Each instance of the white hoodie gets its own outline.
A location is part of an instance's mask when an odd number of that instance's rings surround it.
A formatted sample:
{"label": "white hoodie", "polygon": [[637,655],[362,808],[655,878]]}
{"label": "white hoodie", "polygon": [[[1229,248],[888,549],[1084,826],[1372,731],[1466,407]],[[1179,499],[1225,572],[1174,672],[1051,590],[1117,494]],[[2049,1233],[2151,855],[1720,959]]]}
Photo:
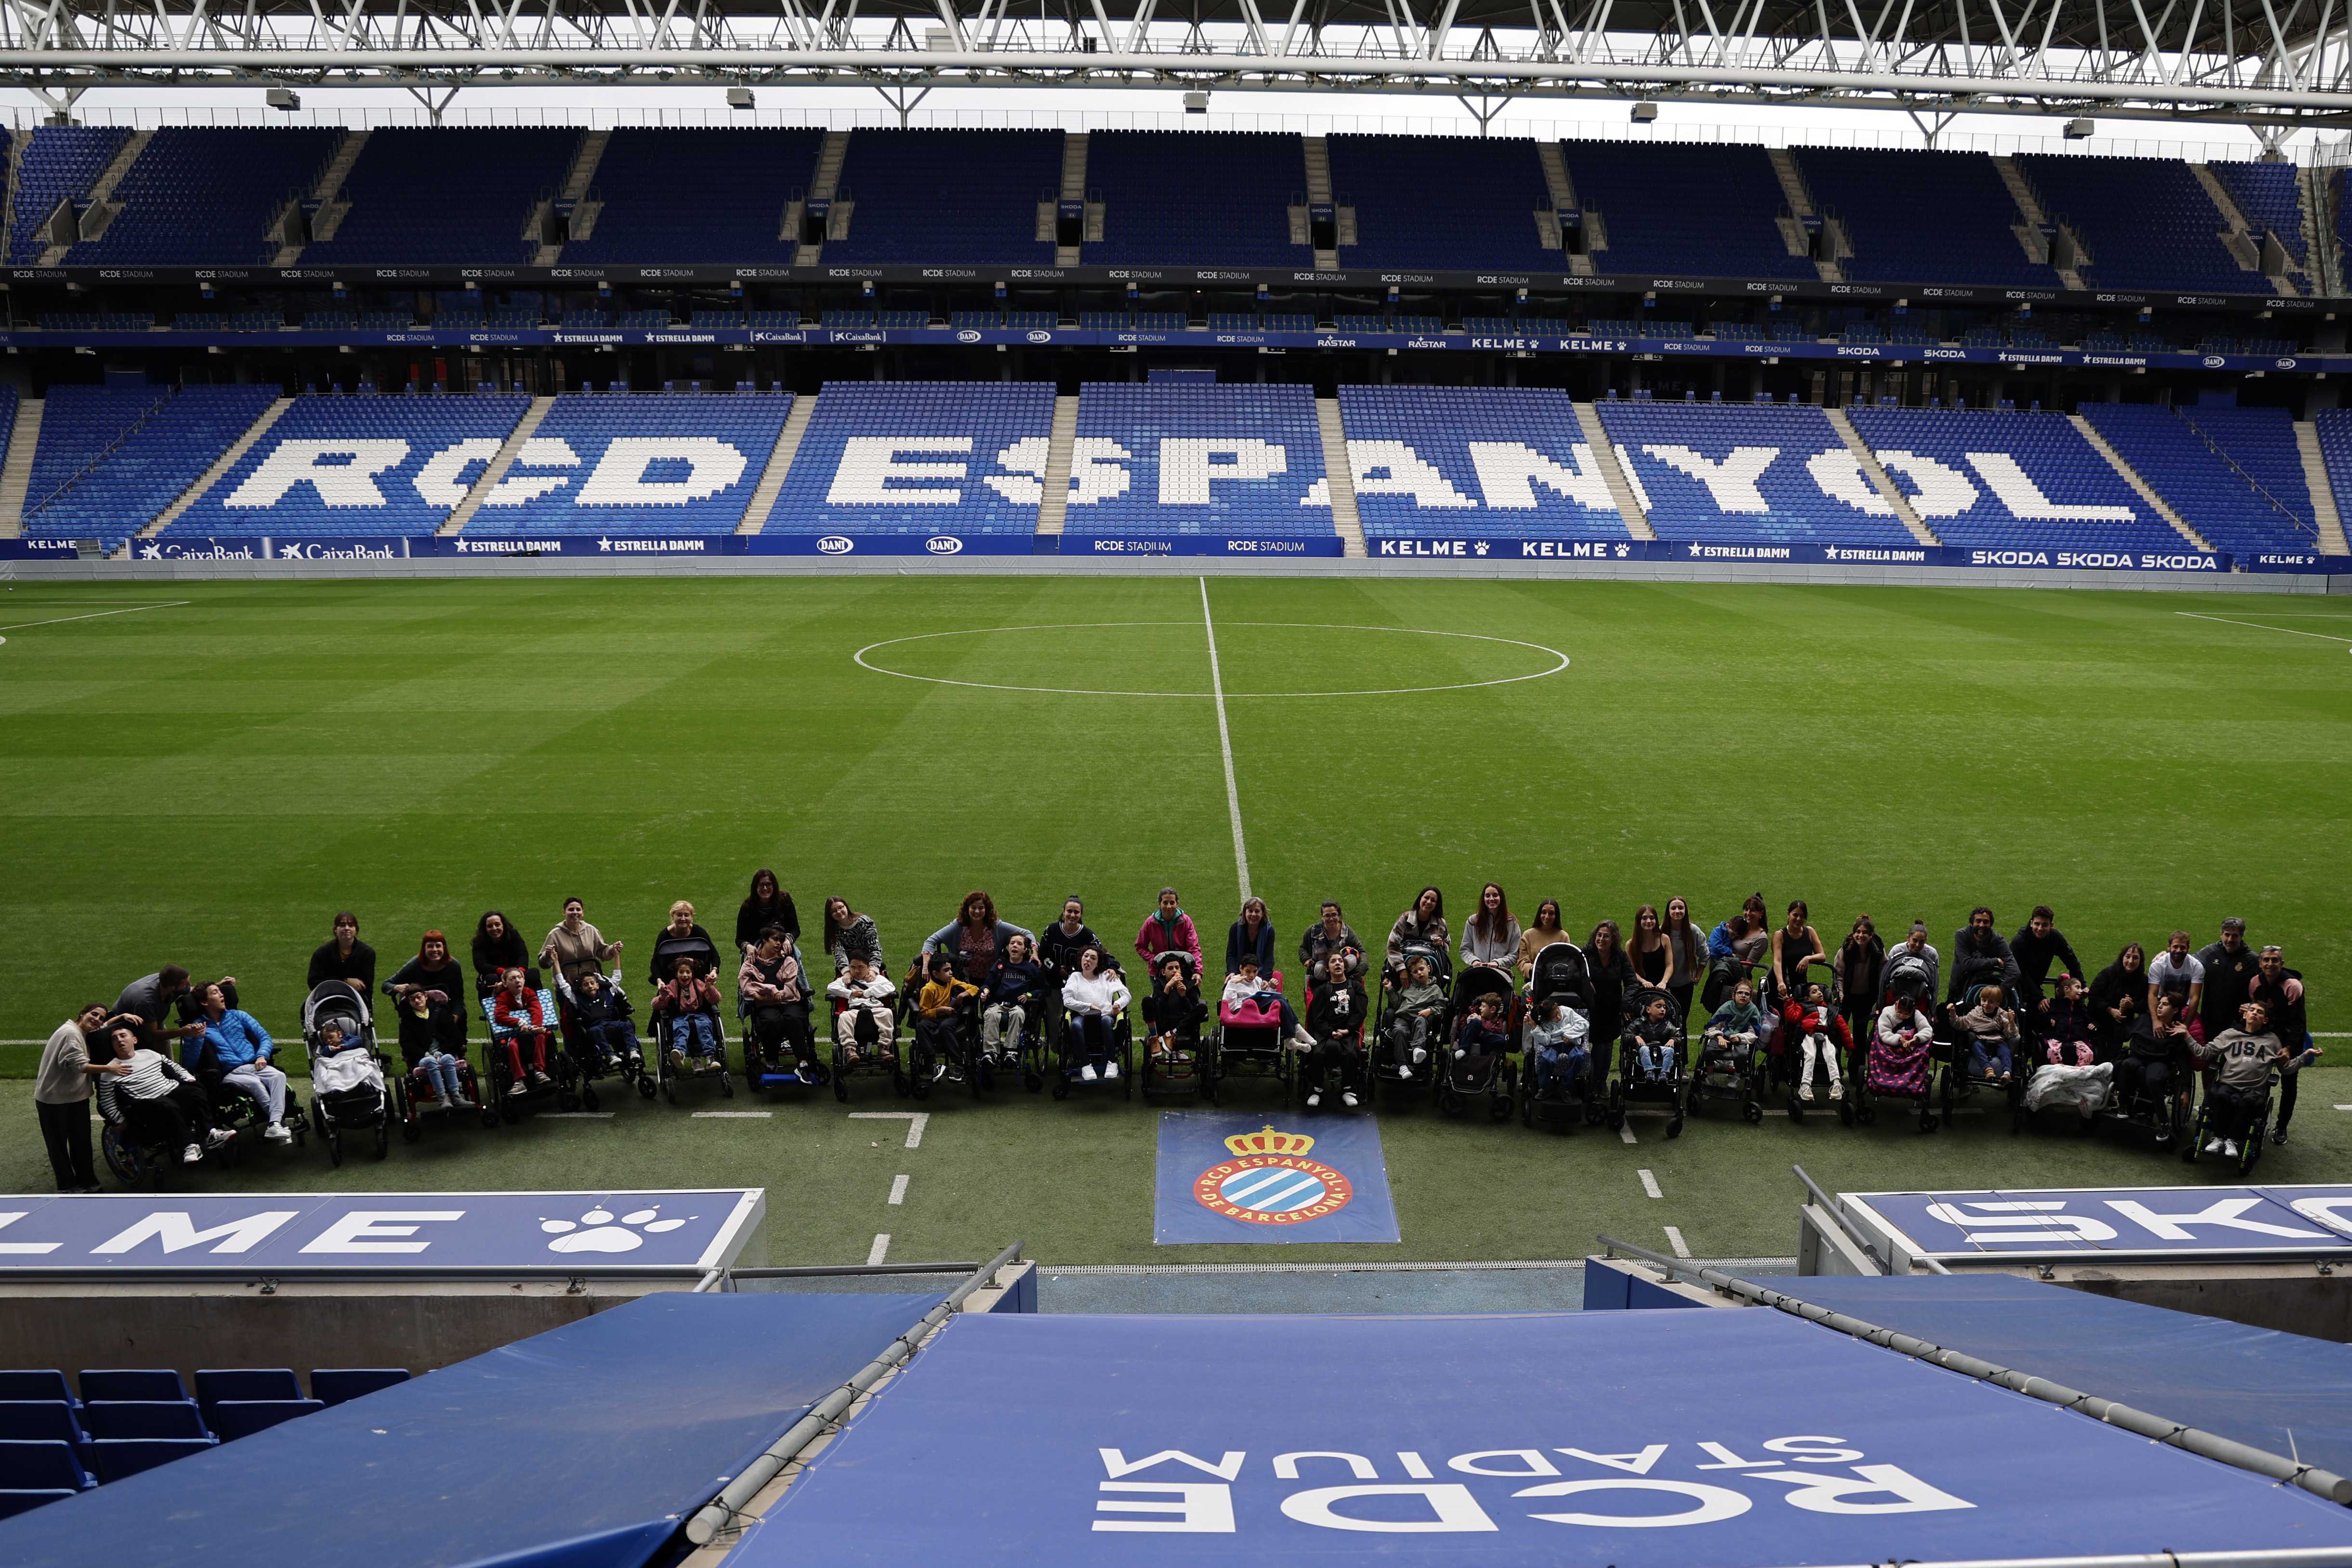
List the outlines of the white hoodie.
{"label": "white hoodie", "polygon": [[1065,1008],[1073,1012],[1098,1014],[1108,1016],[1115,1011],[1125,996],[1126,988],[1115,977],[1099,975],[1092,977],[1074,972],[1064,985],[1062,998]]}

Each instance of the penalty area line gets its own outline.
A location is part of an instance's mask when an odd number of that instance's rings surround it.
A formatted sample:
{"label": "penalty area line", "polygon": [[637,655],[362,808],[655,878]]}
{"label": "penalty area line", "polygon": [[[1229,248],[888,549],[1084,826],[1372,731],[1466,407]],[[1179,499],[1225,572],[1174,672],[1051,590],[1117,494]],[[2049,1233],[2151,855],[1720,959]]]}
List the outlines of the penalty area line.
{"label": "penalty area line", "polygon": [[0,626],[0,632],[5,632],[142,612],[152,609],[185,606],[193,601],[180,601],[139,605],[95,612],[88,613]]}
{"label": "penalty area line", "polygon": [[2307,632],[2297,629],[2278,627],[2196,612],[2175,611],[2176,615],[2214,622],[2270,631],[2276,632],[2310,638],[2352,643],[2352,637]]}

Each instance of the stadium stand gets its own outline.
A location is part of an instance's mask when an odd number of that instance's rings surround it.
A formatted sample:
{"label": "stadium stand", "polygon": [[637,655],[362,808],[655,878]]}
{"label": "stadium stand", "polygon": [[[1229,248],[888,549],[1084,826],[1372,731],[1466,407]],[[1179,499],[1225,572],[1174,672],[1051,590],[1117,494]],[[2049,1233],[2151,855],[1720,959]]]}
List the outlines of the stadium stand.
{"label": "stadium stand", "polygon": [[2012,226],[2023,220],[1991,160],[1981,154],[1946,152],[1802,148],[1794,154],[1820,210],[1843,224],[1853,251],[1841,265],[1850,279],[1888,281],[1932,280],[2004,287],[2057,287],[2059,280],[2052,267],[2029,260]]}
{"label": "stadium stand", "polygon": [[1801,542],[1906,547],[1918,543],[1869,483],[1822,409],[1807,406],[1601,402],[1595,406],[1659,538],[1698,542],[1777,544]]}
{"label": "stadium stand", "polygon": [[25,265],[38,261],[47,246],[40,233],[62,200],[82,206],[89,191],[130,138],[131,131],[121,127],[44,126],[30,131],[17,173],[9,253],[9,260]]}
{"label": "stadium stand", "polygon": [[567,242],[561,258],[566,263],[792,263],[798,237],[782,232],[787,207],[810,183],[825,133],[814,129],[622,129],[612,131],[590,183],[590,197],[602,204],[588,235]]}
{"label": "stadium stand", "polygon": [[1084,383],[1081,388],[1066,530],[1073,536],[1116,536],[1167,540],[1188,535],[1257,536],[1282,538],[1329,538],[1335,535],[1312,388],[1295,384],[1162,383]]}
{"label": "stadium stand", "polygon": [[1097,131],[1088,135],[1087,186],[1105,204],[1103,240],[1084,245],[1082,255],[1087,265],[1172,264],[1283,267],[1312,263],[1309,247],[1290,246],[1288,211],[1292,194],[1302,191],[1305,181],[1302,144],[1296,136],[1238,132]]}
{"label": "stadium stand", "polygon": [[[2291,418],[2284,410],[2189,411],[2150,404],[2084,403],[2080,412],[2142,479],[2214,548],[2224,551],[2309,550],[2316,548],[2317,534],[2297,455]],[[2199,428],[2198,413],[2221,413],[2240,418],[2212,422],[2232,430],[2242,449],[2263,463],[2263,474],[2259,477]],[[2277,462],[2283,444],[2284,467]]]}
{"label": "stadium stand", "polygon": [[276,385],[112,388],[65,384],[49,387],[25,505],[25,532],[32,538],[100,538],[111,549],[149,524],[200,477],[278,398]]}
{"label": "stadium stand", "polygon": [[562,183],[583,133],[575,129],[462,129],[391,128],[373,131],[343,182],[339,200],[350,204],[331,238],[310,242],[300,256],[305,265],[425,264],[458,265],[529,263],[537,245],[523,234],[538,201],[551,197]]}
{"label": "stadium stand", "polygon": [[431,534],[460,502],[530,406],[526,397],[500,394],[459,396],[300,396],[236,465],[164,530],[170,534],[203,536],[394,536]]}
{"label": "stadium stand", "polygon": [[1568,141],[1560,145],[1581,208],[1602,215],[1608,248],[1594,253],[1595,267],[1659,270],[1702,276],[1815,278],[1818,275],[1809,257],[1789,255],[1775,220],[1787,204],[1766,152],[1759,147]]}
{"label": "stadium stand", "polygon": [[1058,131],[880,130],[859,130],[849,134],[836,199],[852,203],[848,235],[825,244],[824,260],[833,263],[904,264],[934,262],[1052,265],[1055,246],[1035,238],[1038,201],[1052,199],[1059,185],[1064,138]]}
{"label": "stadium stand", "polygon": [[2352,518],[2352,410],[2334,409],[2319,411],[2314,420],[2325,470],[2339,516]]}
{"label": "stadium stand", "polygon": [[1342,385],[1338,391],[1358,510],[1368,542],[1386,537],[1560,536],[1596,539],[1631,538],[1568,396],[1558,390]]}
{"label": "stadium stand", "polygon": [[2260,275],[2242,270],[2217,237],[2226,225],[2187,163],[2170,160],[2021,153],[2013,161],[2036,189],[2047,217],[2070,227],[2087,250],[2089,260],[2079,271],[2096,286],[2265,292],[2268,287]]}
{"label": "stadium stand", "polygon": [[341,132],[325,128],[166,128],[156,131],[115,188],[111,199],[121,209],[98,238],[76,243],[65,260],[74,266],[250,264],[270,261],[278,246],[268,232],[273,219],[307,193],[335,150]]}
{"label": "stadium stand", "polygon": [[1565,265],[1562,251],[1540,245],[1534,213],[1551,204],[1535,141],[1520,139],[1333,135],[1327,141],[1333,193],[1338,204],[1355,209],[1357,243],[1340,253],[1344,265],[1367,267],[1413,267],[1469,270],[1489,267],[1559,268]]}
{"label": "stadium stand", "polygon": [[1031,382],[933,382],[901,384],[842,382],[824,385],[763,532],[797,535],[921,534],[1031,536],[1036,529],[1053,418],[1054,386]]}
{"label": "stadium stand", "polygon": [[578,535],[697,535],[731,532],[740,521],[791,411],[789,393],[662,393],[569,395],[556,400],[504,477],[465,526],[466,536]]}
{"label": "stadium stand", "polygon": [[1962,547],[2052,551],[2179,550],[2188,544],[2168,523],[2151,513],[2128,484],[2063,415],[2058,413],[1855,409],[1849,418],[1928,527],[1948,544]]}
{"label": "stadium stand", "polygon": [[2238,161],[2213,162],[2208,165],[2245,218],[2257,240],[2265,231],[2275,234],[2287,252],[2299,263],[2308,262],[2308,246],[2298,189],[2298,172],[2294,164]]}

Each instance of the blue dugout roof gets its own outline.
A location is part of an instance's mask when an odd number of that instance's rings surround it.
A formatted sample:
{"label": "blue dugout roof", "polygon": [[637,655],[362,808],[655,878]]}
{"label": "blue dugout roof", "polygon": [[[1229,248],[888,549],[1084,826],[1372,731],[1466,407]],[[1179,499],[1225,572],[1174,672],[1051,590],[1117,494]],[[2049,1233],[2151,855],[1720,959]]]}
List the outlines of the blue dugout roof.
{"label": "blue dugout roof", "polygon": [[2352,1557],[2352,1510],[1771,1312],[1696,1311],[1439,1317],[961,1316],[814,1464],[731,1560],[745,1568],[950,1563],[985,1568],[1209,1568],[1228,1563],[1656,1568],[1780,1568],[1801,1563],[2053,1561],[2126,1552],[2315,1548]]}
{"label": "blue dugout roof", "polygon": [[87,1568],[94,1563],[229,1568],[446,1568],[496,1561],[503,1568],[633,1568],[645,1563],[730,1477],[938,1302],[938,1295],[665,1293],[649,1296],[361,1398],[33,1511],[0,1525],[0,1558],[15,1568]]}
{"label": "blue dugout roof", "polygon": [[1752,1281],[1825,1308],[2051,1380],[2343,1475],[2352,1475],[2352,1346],[2098,1295],[2004,1273],[1945,1276],[1779,1278]]}

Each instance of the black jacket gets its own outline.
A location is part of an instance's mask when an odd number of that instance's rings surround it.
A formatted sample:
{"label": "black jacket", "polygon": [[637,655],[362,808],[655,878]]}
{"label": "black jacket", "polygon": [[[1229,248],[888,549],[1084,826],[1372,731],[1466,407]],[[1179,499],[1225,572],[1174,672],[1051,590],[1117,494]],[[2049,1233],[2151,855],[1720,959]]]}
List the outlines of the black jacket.
{"label": "black jacket", "polygon": [[2083,976],[2084,968],[2062,930],[2053,927],[2047,937],[2037,937],[2029,926],[2020,929],[2010,940],[2010,948],[2022,992],[2021,1003],[2028,1008],[2040,1001],[2053,962],[2063,959],[2063,972]]}
{"label": "black jacket", "polygon": [[[2100,971],[2089,987],[2088,998],[2095,1042],[2111,1047],[2119,1044],[2128,1031],[2137,1027],[2146,1013],[2146,1000],[2148,980],[2145,967],[2126,972],[2119,959]],[[2120,1023],[2109,1016],[2111,1009],[2122,1007],[2127,1017]]]}
{"label": "black jacket", "polygon": [[375,989],[376,953],[364,941],[355,941],[349,956],[342,955],[331,939],[315,950],[310,960],[305,988],[313,988],[330,978],[350,981],[362,995]]}
{"label": "black jacket", "polygon": [[521,933],[509,923],[501,937],[494,941],[487,939],[478,933],[472,940],[470,954],[478,991],[484,995],[497,988],[501,970],[509,968],[532,969],[531,956]]}
{"label": "black jacket", "polygon": [[2019,966],[2009,943],[1992,930],[1979,942],[1973,927],[1965,926],[1956,932],[1948,967],[1948,1004],[1960,1001],[1969,987],[1997,982],[2002,985],[2012,1005],[2018,995]]}
{"label": "black jacket", "polygon": [[735,926],[735,939],[738,948],[756,948],[763,929],[772,925],[779,927],[793,939],[793,946],[798,949],[801,932],[795,905],[790,894],[780,890],[777,900],[764,909],[749,896],[740,905]]}
{"label": "black jacket", "polygon": [[2259,977],[2259,958],[2254,947],[2242,940],[2235,955],[2228,953],[2218,941],[2198,951],[2195,955],[2206,970],[2200,1011],[2209,1040],[2224,1030],[2241,1027],[2239,1009],[2250,997],[2252,985]]}
{"label": "black jacket", "polygon": [[1044,926],[1039,936],[1038,956],[1049,972],[1059,981],[1076,972],[1078,954],[1089,946],[1101,946],[1100,942],[1089,925],[1083,923],[1075,936],[1065,933],[1059,916]]}
{"label": "black jacket", "polygon": [[[2308,1031],[2307,1013],[2308,991],[2291,1001],[2285,998],[2284,985],[2274,988],[2265,984],[2258,970],[2247,999],[2263,1001],[2268,1009],[2268,1030],[2277,1035],[2292,1056],[2302,1052]],[[2282,968],[2282,982],[2287,979],[2302,980],[2300,972],[2290,968]]]}
{"label": "black jacket", "polygon": [[464,974],[453,957],[437,968],[427,968],[421,956],[410,959],[380,988],[386,996],[394,995],[396,987],[408,986],[444,991],[451,1006],[461,1009],[466,1006],[466,989]]}
{"label": "black jacket", "polygon": [[1352,978],[1343,986],[1332,986],[1328,981],[1311,991],[1307,1022],[1310,1033],[1327,1037],[1360,1030],[1368,1023],[1365,988]]}

